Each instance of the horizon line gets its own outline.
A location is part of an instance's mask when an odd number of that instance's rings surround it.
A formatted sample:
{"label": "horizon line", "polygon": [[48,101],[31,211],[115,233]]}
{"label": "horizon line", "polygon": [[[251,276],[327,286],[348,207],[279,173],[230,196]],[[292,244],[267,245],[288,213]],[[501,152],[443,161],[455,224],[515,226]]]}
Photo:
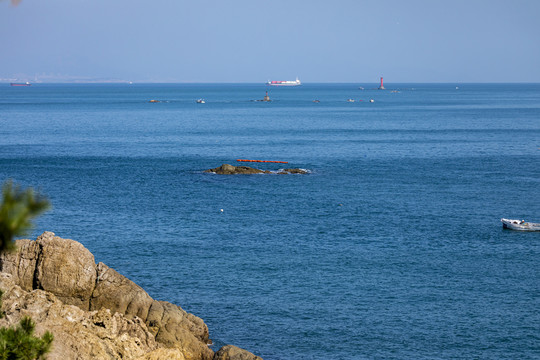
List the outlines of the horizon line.
{"label": "horizon line", "polygon": [[[139,84],[259,84],[266,85],[266,82],[239,82],[217,81],[133,81],[119,80],[87,81],[40,81],[18,80],[9,80],[1,79],[0,84],[8,84],[13,83],[28,82],[32,84],[119,84],[117,85],[124,84],[128,85]],[[540,81],[436,81],[414,82],[398,81],[400,82],[385,82],[391,84],[540,84]],[[322,81],[320,82],[302,82],[302,85],[309,84],[373,84],[378,85],[378,82],[359,81],[346,81],[342,82],[338,81]]]}

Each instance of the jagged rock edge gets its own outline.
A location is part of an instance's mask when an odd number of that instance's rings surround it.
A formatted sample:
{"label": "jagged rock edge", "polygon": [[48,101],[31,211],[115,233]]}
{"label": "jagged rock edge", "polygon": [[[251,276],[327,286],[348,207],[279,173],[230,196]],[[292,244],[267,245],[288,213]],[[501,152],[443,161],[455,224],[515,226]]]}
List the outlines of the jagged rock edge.
{"label": "jagged rock edge", "polygon": [[[144,307],[147,319],[151,309],[154,304],[159,305],[161,309],[160,319],[161,325],[152,327],[158,329],[155,335],[150,329],[150,321],[148,322],[137,315],[128,314],[127,310],[134,300],[133,296],[126,307],[126,313],[118,312],[107,307],[101,306],[100,309],[107,309],[114,314],[116,312],[120,315],[129,318],[137,317],[146,326],[149,333],[153,335],[155,341],[167,347],[164,343],[159,342],[157,339],[163,328],[168,329],[163,322],[167,313],[165,303],[173,306],[181,312],[183,319],[189,322],[187,325],[184,323],[176,323],[180,328],[189,333],[196,339],[202,343],[210,344],[211,342],[208,336],[208,330],[207,326],[202,319],[193,314],[189,313],[178,305],[163,301],[156,300],[149,296],[144,289],[131,280],[119,273],[102,262],[96,263],[92,253],[82,244],[74,240],[57,237],[53,232],[45,232],[35,240],[27,239],[25,243],[28,247],[34,245],[35,255],[35,264],[33,269],[32,278],[31,291],[39,290],[51,294],[56,297],[56,294],[44,288],[39,276],[47,275],[40,270],[43,265],[45,253],[43,244],[38,240],[46,234],[53,238],[75,242],[82,246],[82,248],[90,253],[94,259],[92,267],[95,272],[95,279],[92,285],[92,289],[88,301],[88,306],[84,308],[78,305],[73,305],[84,311],[99,311],[99,309],[90,310],[93,308],[92,301],[96,299],[95,294],[99,283],[103,280],[103,276],[111,270],[123,279],[139,288],[152,300],[148,308]],[[199,332],[192,332],[192,328],[196,328],[199,324],[196,320],[190,319],[188,314],[202,321],[202,323],[206,328],[206,333],[199,336]],[[14,260],[16,265],[11,271],[15,270],[17,274],[17,278],[20,278],[19,267],[23,259],[22,252],[17,251],[17,256]],[[4,272],[4,261],[0,260],[0,271]],[[85,299],[85,298],[75,294],[75,298]]]}

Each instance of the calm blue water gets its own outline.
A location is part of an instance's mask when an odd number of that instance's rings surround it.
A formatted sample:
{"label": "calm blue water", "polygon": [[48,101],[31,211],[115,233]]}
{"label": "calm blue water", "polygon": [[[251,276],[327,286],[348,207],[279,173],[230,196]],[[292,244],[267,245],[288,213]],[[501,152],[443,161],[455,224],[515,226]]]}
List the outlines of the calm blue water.
{"label": "calm blue water", "polygon": [[[173,302],[204,319],[217,348],[230,343],[247,349],[266,359],[540,359],[540,233],[503,232],[499,219],[504,216],[540,222],[540,84],[403,84],[388,87],[400,92],[370,90],[367,84],[304,85],[296,88],[267,88],[263,85],[44,85],[21,87],[0,86],[0,181],[10,178],[23,185],[36,187],[49,196],[55,209],[38,219],[32,238],[46,230],[82,242],[96,257],[142,286],[152,297]],[[239,158],[290,161],[288,166],[310,169],[310,175],[220,176],[201,172]],[[249,101],[262,98],[268,89],[272,104]],[[280,164],[258,164],[261,169],[280,169]],[[207,104],[195,104],[197,98],[206,98]]]}

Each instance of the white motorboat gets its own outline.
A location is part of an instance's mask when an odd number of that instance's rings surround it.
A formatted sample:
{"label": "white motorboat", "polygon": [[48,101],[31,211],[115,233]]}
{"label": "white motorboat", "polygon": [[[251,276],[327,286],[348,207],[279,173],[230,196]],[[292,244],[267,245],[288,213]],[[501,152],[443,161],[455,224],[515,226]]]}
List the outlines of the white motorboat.
{"label": "white motorboat", "polygon": [[502,218],[501,220],[504,229],[507,229],[523,231],[540,231],[540,223],[536,223],[526,222],[523,220],[508,219]]}

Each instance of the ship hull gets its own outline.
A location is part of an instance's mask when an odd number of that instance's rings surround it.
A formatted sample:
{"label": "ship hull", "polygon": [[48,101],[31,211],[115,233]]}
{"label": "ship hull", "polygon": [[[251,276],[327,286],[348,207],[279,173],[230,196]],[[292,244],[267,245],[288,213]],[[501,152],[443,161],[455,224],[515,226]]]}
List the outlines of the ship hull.
{"label": "ship hull", "polygon": [[271,86],[298,86],[302,84],[273,84],[269,83],[266,85]]}
{"label": "ship hull", "polygon": [[301,85],[301,84],[300,80],[296,79],[295,81],[268,81],[266,84],[266,85],[271,86],[297,86]]}

